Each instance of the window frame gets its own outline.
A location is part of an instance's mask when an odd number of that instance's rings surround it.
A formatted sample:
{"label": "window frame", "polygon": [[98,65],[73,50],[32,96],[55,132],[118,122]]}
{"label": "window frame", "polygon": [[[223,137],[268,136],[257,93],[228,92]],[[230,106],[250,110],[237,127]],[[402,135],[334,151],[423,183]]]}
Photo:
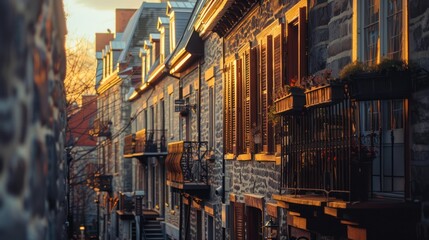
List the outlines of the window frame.
{"label": "window frame", "polygon": [[[358,61],[367,62],[365,54],[365,34],[364,30],[365,22],[365,1],[353,0],[353,12],[358,13],[353,15],[353,42],[352,61]],[[378,32],[377,47],[376,60],[373,64],[379,63],[384,58],[390,58],[388,50],[388,11],[388,0],[373,0],[379,2],[379,17],[378,24],[379,28]],[[408,20],[407,16],[408,8],[408,1],[404,0],[400,0],[402,4],[401,17],[401,47],[401,56],[395,59],[398,59],[408,61],[408,30],[407,32]]]}

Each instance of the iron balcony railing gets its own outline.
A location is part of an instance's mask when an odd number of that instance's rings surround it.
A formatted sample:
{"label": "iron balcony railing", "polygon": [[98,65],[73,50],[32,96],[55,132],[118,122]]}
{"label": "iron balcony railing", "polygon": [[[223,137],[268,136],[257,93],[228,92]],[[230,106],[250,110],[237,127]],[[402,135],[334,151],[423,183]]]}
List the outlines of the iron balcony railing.
{"label": "iron balcony railing", "polygon": [[135,133],[125,136],[124,141],[124,154],[127,155],[133,154],[152,153],[167,153],[166,134],[166,130],[149,130],[143,129]]}
{"label": "iron balcony railing", "polygon": [[92,136],[97,137],[105,137],[110,138],[112,134],[110,129],[112,124],[112,122],[111,121],[99,119],[98,118],[94,120],[92,128],[89,130],[89,134]]}
{"label": "iron balcony railing", "polygon": [[283,146],[282,186],[290,193],[300,194],[310,192],[317,192],[329,195],[334,193],[342,197],[348,198],[350,193],[350,176],[352,136],[353,123],[351,117],[353,111],[350,101],[346,100],[340,103],[326,107],[309,109],[303,114],[285,116],[285,126],[283,136]]}
{"label": "iron balcony railing", "polygon": [[177,142],[169,143],[168,148],[168,155],[166,160],[167,174],[167,181],[174,183],[184,184],[189,183],[203,183],[208,184],[208,174],[207,163],[206,161],[202,161],[207,153],[208,147],[208,142],[181,141]]}

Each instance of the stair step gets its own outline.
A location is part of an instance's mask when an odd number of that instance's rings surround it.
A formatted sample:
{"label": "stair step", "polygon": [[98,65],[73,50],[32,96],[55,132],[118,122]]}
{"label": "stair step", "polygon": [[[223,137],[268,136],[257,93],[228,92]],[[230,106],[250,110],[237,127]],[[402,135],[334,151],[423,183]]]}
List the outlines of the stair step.
{"label": "stair step", "polygon": [[157,225],[153,224],[154,225],[143,225],[144,228],[161,228],[161,225]]}

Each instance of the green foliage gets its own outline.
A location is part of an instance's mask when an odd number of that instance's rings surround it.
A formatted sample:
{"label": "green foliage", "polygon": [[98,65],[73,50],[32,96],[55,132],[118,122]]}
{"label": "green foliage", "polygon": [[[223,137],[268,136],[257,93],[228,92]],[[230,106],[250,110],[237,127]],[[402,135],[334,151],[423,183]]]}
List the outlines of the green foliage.
{"label": "green foliage", "polygon": [[350,79],[350,76],[361,73],[379,73],[394,72],[405,71],[409,70],[409,66],[406,62],[402,60],[398,60],[390,59],[385,58],[378,64],[374,66],[370,66],[361,62],[357,61],[351,63],[345,66],[340,72],[340,79],[346,79],[344,80]]}

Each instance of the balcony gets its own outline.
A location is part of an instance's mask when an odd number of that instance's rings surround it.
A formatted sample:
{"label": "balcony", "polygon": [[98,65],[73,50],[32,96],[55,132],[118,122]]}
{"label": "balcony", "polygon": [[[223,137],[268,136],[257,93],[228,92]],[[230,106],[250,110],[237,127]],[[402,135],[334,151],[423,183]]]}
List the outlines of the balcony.
{"label": "balcony", "polygon": [[96,174],[95,173],[93,183],[93,187],[96,192],[111,192],[112,190],[112,180],[113,176],[112,175],[108,175]]}
{"label": "balcony", "polygon": [[167,155],[166,134],[166,130],[148,130],[144,129],[132,134],[125,136],[124,141],[125,142],[124,147],[124,157],[130,158],[133,157],[158,156],[163,156]]}
{"label": "balcony", "polygon": [[[371,169],[373,156],[365,158],[366,154],[365,150],[372,150],[374,146],[374,139],[368,139],[364,141],[361,137],[357,138],[353,134],[353,125],[350,112],[351,103],[348,99],[339,103],[319,108],[310,108],[304,115],[290,115],[285,117],[285,121],[288,126],[288,131],[284,133],[284,153],[282,165],[282,186],[288,195],[305,195],[320,196],[325,199],[334,198],[347,202],[366,200],[370,192]],[[368,143],[373,143],[370,147]]]}
{"label": "balcony", "polygon": [[208,175],[207,162],[203,160],[208,151],[208,142],[203,142],[181,141],[168,144],[168,153],[166,161],[167,175],[167,185],[188,193],[192,195],[196,195],[205,198],[209,196],[210,191],[210,187],[208,184]]}
{"label": "balcony", "polygon": [[131,220],[135,218],[134,217],[133,211],[135,210],[134,199],[134,194],[131,192],[120,192],[119,201],[119,209],[117,210],[117,214],[119,215],[121,219],[125,220],[127,219]]}
{"label": "balcony", "polygon": [[93,123],[93,128],[89,130],[89,134],[94,137],[105,137],[110,138],[112,135],[110,127],[111,127],[112,123],[111,121],[106,120],[102,120],[98,118],[99,119],[95,119]]}

